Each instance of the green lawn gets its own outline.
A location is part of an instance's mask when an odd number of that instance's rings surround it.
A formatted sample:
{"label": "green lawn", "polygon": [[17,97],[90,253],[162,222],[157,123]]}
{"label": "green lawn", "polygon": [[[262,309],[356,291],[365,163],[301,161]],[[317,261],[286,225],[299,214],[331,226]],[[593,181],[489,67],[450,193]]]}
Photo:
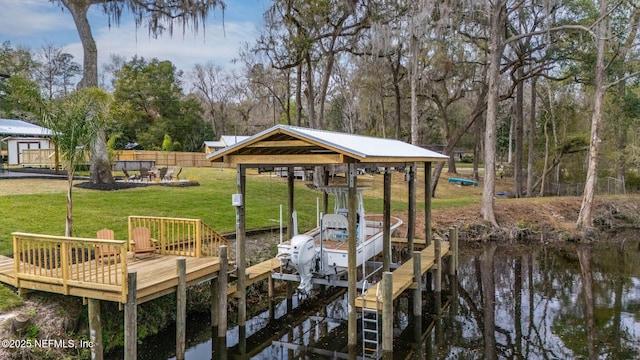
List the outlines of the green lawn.
{"label": "green lawn", "polygon": [[[231,194],[236,192],[236,169],[189,168],[184,170],[181,178],[199,182],[200,186],[190,187],[169,187],[159,186],[113,191],[102,191],[73,188],[73,222],[74,236],[85,237],[95,237],[95,231],[105,227],[113,229],[117,239],[127,239],[127,217],[131,215],[192,218],[201,219],[220,233],[235,231],[235,210],[231,204]],[[47,189],[45,193],[0,196],[0,254],[9,254],[12,250],[11,233],[16,231],[54,235],[64,235],[66,208],[66,182],[58,180],[41,180],[43,189],[49,183],[54,182],[55,188]],[[287,188],[285,179],[255,172],[251,170],[247,172],[246,217],[247,229],[277,226],[280,204],[286,212],[287,199]],[[442,180],[432,208],[457,207],[479,202],[481,187],[452,187]],[[321,198],[321,193],[310,189],[302,181],[295,181],[295,207],[298,213],[299,226],[302,231],[316,225],[316,199]],[[359,177],[358,184],[371,187],[370,191],[365,192],[365,207],[368,212],[381,213],[383,206],[382,195],[383,175]],[[394,173],[392,183],[392,211],[402,211],[407,209],[406,183],[402,173]],[[13,187],[20,188],[26,182],[18,180],[3,180],[6,194]],[[423,185],[418,183],[418,211],[423,209]]]}

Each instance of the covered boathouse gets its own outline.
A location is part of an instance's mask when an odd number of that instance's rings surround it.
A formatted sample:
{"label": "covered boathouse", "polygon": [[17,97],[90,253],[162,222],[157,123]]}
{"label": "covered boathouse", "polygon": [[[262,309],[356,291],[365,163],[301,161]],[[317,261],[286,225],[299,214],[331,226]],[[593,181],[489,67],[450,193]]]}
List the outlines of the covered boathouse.
{"label": "covered boathouse", "polygon": [[[447,162],[448,156],[400,141],[284,125],[277,125],[233,145],[208,155],[209,161],[235,164],[237,169],[237,193],[241,195],[236,203],[238,216],[237,239],[238,243],[237,256],[238,274],[244,274],[246,267],[245,244],[246,240],[245,213],[246,195],[245,191],[246,169],[257,168],[284,167],[288,169],[288,231],[293,230],[294,188],[294,167],[317,166],[324,167],[324,185],[328,185],[328,167],[338,165],[347,166],[346,178],[349,190],[348,201],[349,213],[356,213],[357,168],[373,166],[384,167],[383,264],[385,276],[389,274],[391,259],[390,209],[391,199],[391,168],[407,168],[409,209],[408,220],[407,248],[414,257],[405,263],[413,268],[410,262],[415,259],[414,263],[420,265],[420,253],[413,254],[415,232],[417,165],[424,165],[424,190],[426,247],[432,243],[431,222],[431,176],[432,162]],[[349,218],[348,251],[348,345],[350,349],[357,347],[357,308],[368,306],[365,296],[357,297],[356,270],[356,216]],[[392,301],[386,301],[383,310],[383,331],[382,352],[393,351],[392,322]],[[246,285],[243,276],[239,276],[237,285],[238,307],[238,323],[241,334],[246,326]],[[439,241],[436,241],[435,249],[431,247],[432,265],[439,265],[442,257]],[[323,199],[323,212],[327,213],[328,202],[326,193]],[[418,269],[422,275],[426,270],[424,265]],[[412,280],[404,288],[409,288]]]}

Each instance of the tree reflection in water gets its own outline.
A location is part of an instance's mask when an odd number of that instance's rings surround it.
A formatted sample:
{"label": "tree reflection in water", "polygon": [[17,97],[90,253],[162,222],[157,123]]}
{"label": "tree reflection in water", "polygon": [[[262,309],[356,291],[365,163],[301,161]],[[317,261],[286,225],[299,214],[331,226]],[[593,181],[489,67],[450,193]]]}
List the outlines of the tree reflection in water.
{"label": "tree reflection in water", "polygon": [[[640,264],[640,253],[634,244],[607,239],[607,243],[578,244],[514,245],[482,244],[473,249],[473,244],[466,244],[460,258],[457,276],[445,278],[441,303],[449,304],[440,314],[437,310],[438,299],[425,292],[422,321],[417,325],[407,297],[397,300],[394,305],[395,314],[394,331],[398,336],[394,342],[394,359],[596,359],[640,359]],[[322,359],[327,357],[310,352],[310,348],[333,351],[354,357],[362,354],[346,354],[346,301],[343,297],[324,306],[315,306],[315,312],[291,314],[296,321],[290,325],[280,317],[271,326],[267,318],[254,318],[256,329],[250,330],[270,334],[274,338],[265,340],[265,346],[253,359]],[[187,339],[192,341],[186,359],[218,358],[219,353],[212,356],[211,331],[205,323],[200,331],[189,321]],[[158,344],[139,347],[139,354],[149,350],[150,354],[141,358],[169,358],[175,346],[165,340],[174,337],[170,330],[167,336],[161,336]],[[228,333],[229,358],[238,358],[233,349],[239,339],[231,328]],[[295,350],[281,346],[284,342],[298,344],[299,348]],[[279,327],[286,329],[285,335],[277,335]],[[167,345],[166,354],[158,345]],[[248,349],[255,343],[248,341]],[[279,307],[285,309],[284,301]]]}

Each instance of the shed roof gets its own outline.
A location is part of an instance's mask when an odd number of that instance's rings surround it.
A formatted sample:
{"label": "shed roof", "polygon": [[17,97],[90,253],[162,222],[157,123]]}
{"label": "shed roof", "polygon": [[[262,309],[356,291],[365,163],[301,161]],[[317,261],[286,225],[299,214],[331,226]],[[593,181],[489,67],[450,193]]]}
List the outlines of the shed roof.
{"label": "shed roof", "polygon": [[213,162],[223,162],[254,165],[314,165],[356,163],[395,163],[418,162],[439,162],[446,161],[448,156],[397,140],[372,137],[283,125],[277,125],[268,129],[224,149],[211,153],[206,158]]}
{"label": "shed roof", "polygon": [[235,144],[241,141],[248,139],[250,136],[238,135],[221,135],[220,140],[220,142],[224,143],[224,146],[230,146]]}
{"label": "shed roof", "polygon": [[52,131],[46,128],[19,120],[7,119],[0,119],[0,134],[4,135],[21,136],[50,136],[52,133]]}

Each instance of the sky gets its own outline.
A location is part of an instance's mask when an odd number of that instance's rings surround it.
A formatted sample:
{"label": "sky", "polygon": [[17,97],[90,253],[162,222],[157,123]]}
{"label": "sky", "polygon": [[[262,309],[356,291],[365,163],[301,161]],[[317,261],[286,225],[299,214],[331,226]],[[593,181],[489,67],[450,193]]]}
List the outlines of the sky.
{"label": "sky", "polygon": [[[203,64],[210,62],[228,68],[232,67],[231,60],[236,57],[243,42],[247,42],[251,45],[258,34],[263,22],[262,15],[269,5],[271,0],[226,0],[226,9],[224,13],[224,25],[222,12],[218,10],[207,20],[204,31],[201,27],[196,34],[188,32],[183,35],[181,27],[174,31],[173,38],[167,34],[157,39],[150,38],[146,28],[136,29],[131,15],[123,15],[119,27],[109,27],[105,16],[98,5],[93,5],[89,11],[89,20],[98,50],[98,65],[107,62],[111,53],[123,56],[128,60],[137,55],[149,60],[155,57],[161,60],[169,60],[180,70],[189,71],[198,63]],[[25,46],[37,51],[47,44],[56,46],[73,55],[76,62],[82,64],[83,54],[81,45],[71,14],[48,0],[0,0],[0,43],[10,40],[12,47]]]}

